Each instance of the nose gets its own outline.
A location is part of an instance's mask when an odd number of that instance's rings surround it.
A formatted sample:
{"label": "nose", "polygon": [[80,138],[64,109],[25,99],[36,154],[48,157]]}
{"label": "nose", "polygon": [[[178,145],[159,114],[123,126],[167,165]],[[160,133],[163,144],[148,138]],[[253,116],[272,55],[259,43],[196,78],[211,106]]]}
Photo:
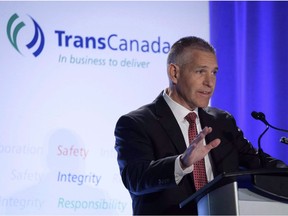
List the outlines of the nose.
{"label": "nose", "polygon": [[204,82],[203,80],[204,85],[205,85],[209,87],[214,87],[215,85],[216,79],[215,74],[211,73],[207,73],[205,77],[204,78]]}

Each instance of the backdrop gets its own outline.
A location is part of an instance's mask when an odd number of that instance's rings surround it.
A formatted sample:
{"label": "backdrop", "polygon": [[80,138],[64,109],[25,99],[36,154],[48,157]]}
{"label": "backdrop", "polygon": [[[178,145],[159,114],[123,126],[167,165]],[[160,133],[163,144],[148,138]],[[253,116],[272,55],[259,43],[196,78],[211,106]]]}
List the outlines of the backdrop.
{"label": "backdrop", "polygon": [[[212,42],[217,50],[220,70],[218,74],[216,91],[210,103],[232,113],[248,139],[257,147],[257,139],[265,128],[262,122],[254,120],[250,115],[253,110],[265,113],[268,121],[277,127],[288,128],[287,115],[287,54],[287,2],[279,2],[147,2],[38,2],[0,2],[0,61],[1,65],[0,76],[0,214],[7,215],[19,214],[114,215],[131,215],[131,201],[128,193],[121,182],[114,147],[114,129],[117,119],[123,114],[153,100],[167,86],[166,69],[166,58],[171,44],[181,37],[189,35],[196,35]],[[262,146],[265,151],[287,162],[287,146],[279,143],[279,139],[286,134],[270,129],[262,139]]]}
{"label": "backdrop", "polygon": [[95,2],[91,1],[83,2],[41,2],[0,2],[0,136],[0,214],[8,215],[12,214],[79,215],[132,215],[131,200],[121,181],[114,148],[114,129],[116,122],[121,115],[155,99],[168,83],[166,76],[166,57],[172,43],[185,35],[197,35],[209,41],[209,19],[208,2]]}
{"label": "backdrop", "polygon": [[[234,115],[239,125],[244,132],[247,138],[257,147],[258,137],[265,130],[265,125],[260,121],[254,120],[251,116],[252,111],[263,112],[267,120],[270,124],[280,128],[288,129],[288,118],[287,114],[288,102],[287,90],[288,82],[288,59],[287,55],[288,43],[288,18],[287,14],[288,6],[288,2],[245,2],[241,1],[229,2],[213,2],[210,2],[210,36],[211,42],[217,50],[218,61],[219,65],[219,71],[216,90],[212,100],[212,105],[220,107],[229,111]],[[270,128],[262,138],[261,143],[263,150],[269,153],[273,156],[281,159],[288,163],[288,146],[278,142],[282,136],[288,135]]]}

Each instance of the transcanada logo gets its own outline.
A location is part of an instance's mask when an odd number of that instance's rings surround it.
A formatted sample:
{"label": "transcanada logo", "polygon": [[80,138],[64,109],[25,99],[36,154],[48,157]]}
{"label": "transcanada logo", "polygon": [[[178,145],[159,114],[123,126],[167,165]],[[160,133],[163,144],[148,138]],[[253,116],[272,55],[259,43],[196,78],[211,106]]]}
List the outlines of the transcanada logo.
{"label": "transcanada logo", "polygon": [[[22,20],[18,21],[19,16],[15,13],[10,18],[7,24],[7,35],[10,42],[15,49],[21,54],[22,54],[19,48],[18,43],[19,32],[25,27],[25,24]],[[30,42],[27,43],[26,46],[29,49],[34,49],[33,55],[36,57],[40,55],[43,50],[45,42],[45,38],[42,30],[38,23],[30,16],[29,16],[31,19],[34,26],[34,35]]]}
{"label": "transcanada logo", "polygon": [[[75,34],[68,33],[64,30],[55,30],[54,32],[56,36],[57,42],[58,47],[74,48],[79,49],[86,49],[105,50],[125,52],[134,52],[166,54],[170,51],[170,43],[164,40],[159,36],[158,36],[151,40],[139,39],[129,39],[122,36],[122,37],[114,33],[96,37],[92,35],[86,36]],[[19,38],[22,39],[26,37],[19,33],[27,26],[19,17],[17,13],[15,13],[9,18],[7,25],[7,35],[10,42],[17,52],[23,55],[23,47],[22,40],[18,40]],[[45,43],[45,39],[44,34],[41,28],[37,22],[30,16],[29,17],[34,25],[33,32],[34,36],[32,36],[31,41],[25,44],[28,49],[33,51],[33,56],[38,57],[43,50]],[[19,47],[18,43],[20,41],[21,41],[20,46]]]}
{"label": "transcanada logo", "polygon": [[108,49],[114,51],[133,51],[147,53],[151,52],[154,53],[162,53],[167,54],[170,49],[170,42],[162,41],[160,35],[154,40],[145,40],[131,39],[127,39],[120,37],[116,34],[111,34],[106,37],[102,37],[86,36],[67,34],[64,30],[55,30],[55,34],[57,35],[58,43],[58,47],[65,47],[83,49],[94,49],[103,50]]}

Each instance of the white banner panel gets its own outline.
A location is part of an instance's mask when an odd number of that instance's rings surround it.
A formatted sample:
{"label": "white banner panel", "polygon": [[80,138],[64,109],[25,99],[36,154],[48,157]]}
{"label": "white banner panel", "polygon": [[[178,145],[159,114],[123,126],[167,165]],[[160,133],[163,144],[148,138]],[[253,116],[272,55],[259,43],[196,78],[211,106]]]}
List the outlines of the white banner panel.
{"label": "white banner panel", "polygon": [[0,215],[26,214],[107,215],[128,215],[132,213],[130,195],[121,182],[114,146],[114,129],[116,122],[121,115],[144,104],[151,102],[168,84],[166,76],[166,59],[170,46],[181,37],[189,35],[196,35],[209,40],[208,2],[107,2],[0,2],[0,149],[1,166],[0,185]]}

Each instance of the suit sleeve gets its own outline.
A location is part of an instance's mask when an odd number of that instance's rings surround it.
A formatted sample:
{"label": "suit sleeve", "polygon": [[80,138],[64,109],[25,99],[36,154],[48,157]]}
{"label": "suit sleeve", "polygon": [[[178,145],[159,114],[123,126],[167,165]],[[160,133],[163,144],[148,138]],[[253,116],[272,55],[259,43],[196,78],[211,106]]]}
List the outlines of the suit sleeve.
{"label": "suit sleeve", "polygon": [[155,156],[155,147],[153,139],[151,139],[151,133],[148,126],[144,122],[145,120],[126,115],[121,117],[118,121],[115,128],[115,136],[116,140],[115,144],[115,148],[118,154],[117,159],[120,170],[122,180],[125,186],[129,191],[131,193],[138,195],[159,191],[163,189],[176,186],[174,171],[175,160],[177,156],[168,156],[158,160]]}

